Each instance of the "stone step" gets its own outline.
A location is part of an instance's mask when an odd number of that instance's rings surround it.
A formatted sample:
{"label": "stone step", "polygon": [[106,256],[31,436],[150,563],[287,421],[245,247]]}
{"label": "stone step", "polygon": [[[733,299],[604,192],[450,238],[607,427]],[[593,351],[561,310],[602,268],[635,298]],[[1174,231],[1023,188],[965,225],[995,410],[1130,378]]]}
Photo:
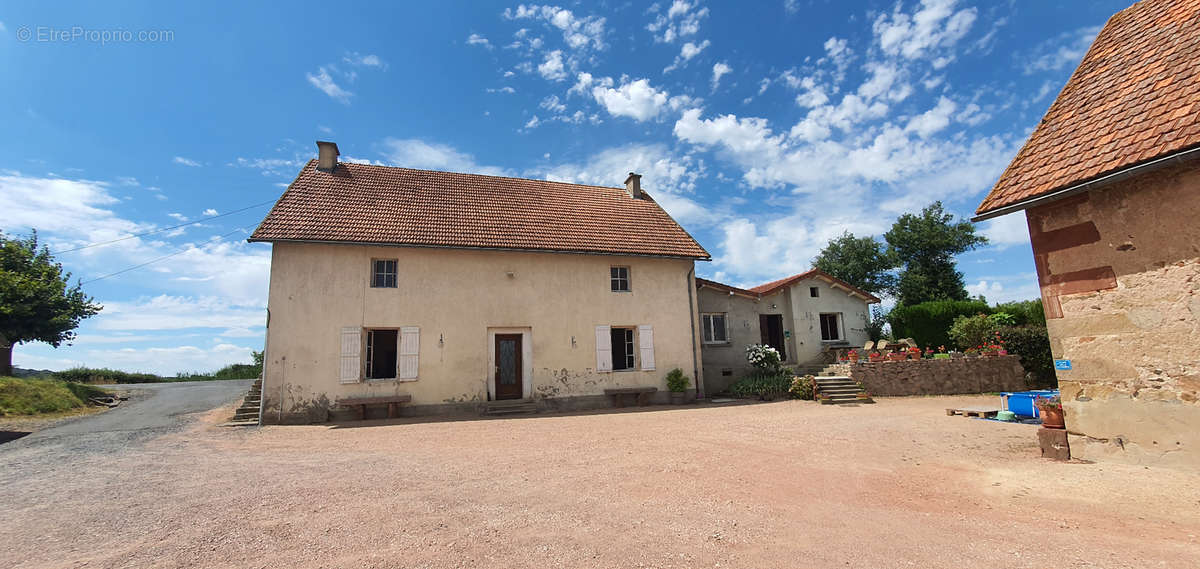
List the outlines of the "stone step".
{"label": "stone step", "polygon": [[236,413],[241,414],[251,414],[249,413],[258,414],[259,412],[259,408],[256,404],[255,406],[247,406],[239,407],[236,411]]}
{"label": "stone step", "polygon": [[484,413],[490,415],[536,413],[538,409],[537,403],[529,399],[518,399],[514,400],[504,400],[490,401],[485,404]]}
{"label": "stone step", "polygon": [[259,417],[257,414],[251,415],[247,415],[237,414],[230,420],[234,422],[248,421],[252,421],[256,423],[259,421]]}

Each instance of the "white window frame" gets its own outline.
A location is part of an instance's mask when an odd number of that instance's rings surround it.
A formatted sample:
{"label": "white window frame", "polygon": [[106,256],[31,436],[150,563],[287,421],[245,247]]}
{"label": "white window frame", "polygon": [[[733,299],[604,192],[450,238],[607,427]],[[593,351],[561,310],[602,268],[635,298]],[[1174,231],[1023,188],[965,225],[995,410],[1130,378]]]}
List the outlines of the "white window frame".
{"label": "white window frame", "polygon": [[[845,339],[842,313],[819,313],[818,320],[818,325],[820,329],[821,341],[824,342],[840,342],[845,341]],[[833,316],[837,327],[838,337],[829,339],[825,339],[825,328],[822,319],[827,316]]]}
{"label": "white window frame", "polygon": [[[629,266],[610,266],[610,288],[611,292],[631,292],[631,270]],[[618,284],[624,282],[624,288],[615,288]],[[624,276],[622,277],[619,272],[624,270]],[[617,276],[612,275],[614,271],[618,272]]]}
{"label": "white window frame", "polygon": [[[370,288],[398,288],[398,259],[393,259],[371,258],[370,275]],[[378,263],[391,263],[392,272],[387,272],[386,265],[384,271],[380,272],[377,266]],[[377,284],[377,277],[383,276],[383,285]],[[392,278],[389,286],[388,282],[388,277]]]}
{"label": "white window frame", "polygon": [[[702,313],[702,343],[709,345],[724,345],[730,343],[729,334],[728,313]],[[713,317],[722,317],[722,332],[725,339],[717,340],[715,335],[716,329],[713,325]]]}

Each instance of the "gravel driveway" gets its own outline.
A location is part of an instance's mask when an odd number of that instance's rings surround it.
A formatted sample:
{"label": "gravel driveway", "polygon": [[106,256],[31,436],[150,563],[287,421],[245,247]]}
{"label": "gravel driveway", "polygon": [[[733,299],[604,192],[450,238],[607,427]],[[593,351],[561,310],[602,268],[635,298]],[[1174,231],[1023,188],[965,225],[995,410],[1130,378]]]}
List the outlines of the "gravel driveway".
{"label": "gravel driveway", "polygon": [[836,407],[793,401],[754,405],[676,408],[481,420],[383,421],[342,425],[237,429],[215,427],[234,407],[215,410],[187,427],[114,452],[56,456],[56,468],[26,468],[39,450],[28,445],[15,455],[0,448],[0,478],[6,502],[0,510],[0,567],[300,567],[1071,567],[1195,567],[1200,555],[1200,479],[1196,473],[1111,464],[1055,463],[1037,458],[1035,427],[945,416],[943,408],[994,403],[994,397],[884,398],[876,406]]}

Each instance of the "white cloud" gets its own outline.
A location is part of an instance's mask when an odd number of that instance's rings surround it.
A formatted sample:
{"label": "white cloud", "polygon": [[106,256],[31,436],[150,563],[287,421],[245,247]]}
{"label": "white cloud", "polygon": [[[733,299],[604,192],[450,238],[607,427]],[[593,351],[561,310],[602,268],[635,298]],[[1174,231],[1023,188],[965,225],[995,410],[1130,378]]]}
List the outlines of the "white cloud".
{"label": "white cloud", "polygon": [[489,50],[493,49],[492,45],[487,38],[479,34],[473,33],[468,36],[467,43],[469,45],[477,45],[485,48]]}
{"label": "white cloud", "polygon": [[556,6],[542,5],[528,5],[521,4],[515,9],[506,9],[503,13],[504,17],[511,20],[526,19],[540,20],[546,25],[561,31],[564,43],[574,50],[583,50],[587,49],[602,50],[607,47],[604,41],[605,29],[605,18],[594,16],[578,17],[570,10]]}
{"label": "white cloud", "polygon": [[555,50],[546,54],[545,59],[537,68],[539,73],[543,78],[554,81],[562,81],[568,76],[564,66],[562,50]]}
{"label": "white cloud", "polygon": [[47,356],[25,347],[13,352],[14,364],[24,368],[61,370],[77,366],[101,367],[171,376],[181,372],[203,372],[214,371],[226,365],[237,363],[248,363],[252,361],[251,353],[255,348],[240,346],[226,342],[221,342],[209,347],[190,345],[110,349],[92,349],[62,348],[52,356]]}
{"label": "white cloud", "polygon": [[630,82],[626,82],[615,88],[611,87],[611,79],[592,88],[592,94],[595,100],[614,116],[630,117],[640,122],[658,117],[663,110],[668,108],[677,109],[694,100],[684,96],[670,97],[666,91],[659,90],[652,86],[647,79],[638,79]]}
{"label": "white cloud", "polygon": [[427,142],[417,139],[406,139],[386,138],[383,143],[383,153],[390,164],[402,167],[495,175],[512,175],[507,169],[479,164],[472,155],[461,152],[448,145]]}
{"label": "white cloud", "polygon": [[187,217],[180,213],[176,213],[172,212],[167,214],[167,216],[178,221],[183,222],[189,221]]}
{"label": "white cloud", "polygon": [[353,66],[366,67],[371,67],[386,70],[387,65],[378,55],[370,54],[361,54],[357,52],[349,52],[343,58],[343,62],[347,63]]}
{"label": "white cloud", "polygon": [[708,7],[700,8],[697,2],[693,3],[685,0],[674,0],[666,13],[657,13],[653,21],[645,27],[654,34],[655,41],[660,42],[671,43],[679,39],[697,34],[700,27],[700,21],[709,15]]}
{"label": "white cloud", "polygon": [[922,138],[926,138],[940,131],[948,126],[956,109],[956,103],[945,97],[940,97],[936,106],[922,114],[912,118],[904,129],[908,132],[915,132]]}
{"label": "white cloud", "polygon": [[539,105],[542,108],[554,113],[561,113],[565,111],[566,107],[564,103],[562,103],[556,95],[550,95],[543,99]]}
{"label": "white cloud", "polygon": [[1015,245],[1024,245],[1030,243],[1027,221],[1025,212],[1016,212],[986,221],[981,224],[979,233],[988,238],[990,245],[1002,249]]}
{"label": "white cloud", "polygon": [[209,296],[203,297],[190,297],[159,295],[152,297],[144,297],[129,301],[104,301],[103,318],[96,317],[95,328],[99,330],[115,331],[180,330],[198,328],[265,327],[266,311],[260,306],[234,304],[223,298]]}
{"label": "white cloud", "polygon": [[1046,71],[1058,71],[1078,65],[1101,29],[1099,26],[1091,26],[1060,34],[1054,38],[1041,43],[1034,48],[1031,54],[1020,54],[1020,59],[1026,62],[1024,66],[1024,73],[1028,75]]}
{"label": "white cloud", "polygon": [[336,83],[326,66],[321,66],[316,74],[310,73],[306,73],[306,78],[311,85],[323,92],[330,97],[344,104],[349,104],[349,100],[353,93],[344,89]]}
{"label": "white cloud", "polygon": [[732,72],[732,68],[724,62],[719,62],[713,65],[711,84],[712,90],[715,92],[719,85],[721,78],[725,75]]}
{"label": "white cloud", "polygon": [[693,58],[705,49],[712,43],[708,40],[705,40],[699,43],[687,42],[682,45],[680,53],[675,59],[673,63],[663,70],[664,73],[668,73],[684,65]]}
{"label": "white cloud", "polygon": [[939,48],[950,48],[967,34],[976,18],[977,12],[974,7],[955,11],[957,0],[922,0],[920,8],[911,14],[903,12],[901,4],[897,3],[892,13],[879,15],[872,26],[882,51],[889,55],[913,59],[929,56]]}
{"label": "white cloud", "polygon": [[198,167],[202,165],[199,162],[185,157],[179,156],[175,156],[172,161],[173,163],[182,165],[190,167]]}
{"label": "white cloud", "polygon": [[491,93],[500,93],[513,94],[517,91],[513,87],[509,86],[506,86],[498,88],[490,88],[486,89],[486,92]]}
{"label": "white cloud", "polygon": [[218,215],[218,211],[212,208],[208,208],[203,211],[203,215],[209,216],[213,216]]}

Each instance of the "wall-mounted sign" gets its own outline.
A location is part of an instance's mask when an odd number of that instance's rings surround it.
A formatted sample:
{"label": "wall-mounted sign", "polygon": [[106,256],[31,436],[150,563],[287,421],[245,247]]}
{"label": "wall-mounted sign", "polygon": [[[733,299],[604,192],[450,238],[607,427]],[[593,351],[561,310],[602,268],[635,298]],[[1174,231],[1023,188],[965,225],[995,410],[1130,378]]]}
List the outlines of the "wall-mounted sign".
{"label": "wall-mounted sign", "polygon": [[785,330],[784,333],[785,338],[790,338],[791,336],[791,332],[787,330]]}
{"label": "wall-mounted sign", "polygon": [[1072,364],[1071,360],[1067,359],[1054,359],[1054,366],[1056,370],[1072,370]]}

